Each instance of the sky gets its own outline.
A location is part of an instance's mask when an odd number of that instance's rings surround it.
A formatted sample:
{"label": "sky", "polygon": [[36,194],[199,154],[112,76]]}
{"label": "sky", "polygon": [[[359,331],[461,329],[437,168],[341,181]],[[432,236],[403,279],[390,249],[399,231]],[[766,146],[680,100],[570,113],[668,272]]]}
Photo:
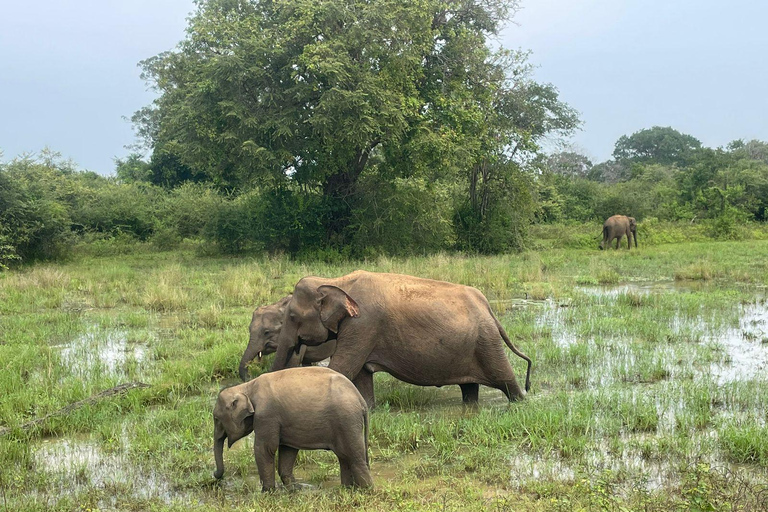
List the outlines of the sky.
{"label": "sky", "polygon": [[[583,126],[567,143],[596,162],[608,159],[618,138],[652,126],[669,126],[700,139],[705,146],[718,147],[738,138],[768,140],[768,32],[763,25],[768,18],[768,1],[746,0],[521,0],[521,9],[498,39],[507,48],[530,50],[535,79],[556,85],[564,101],[580,112]],[[39,0],[35,2],[0,1],[0,148],[4,160],[47,147],[74,161],[81,168],[107,174],[114,172],[114,158],[126,156],[135,138],[129,117],[156,97],[140,77],[139,61],[173,48],[184,37],[187,18],[194,8],[193,0]]]}

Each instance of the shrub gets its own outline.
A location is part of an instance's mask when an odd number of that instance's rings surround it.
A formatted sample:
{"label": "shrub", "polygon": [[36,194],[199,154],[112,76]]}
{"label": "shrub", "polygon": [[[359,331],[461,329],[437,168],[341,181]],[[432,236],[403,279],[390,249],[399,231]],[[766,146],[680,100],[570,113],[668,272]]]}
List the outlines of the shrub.
{"label": "shrub", "polygon": [[451,193],[447,186],[420,178],[399,178],[392,181],[385,181],[373,175],[364,179],[359,188],[361,199],[353,210],[353,220],[348,229],[352,243],[353,252],[366,256],[377,254],[403,255],[421,253],[433,253],[450,247],[453,243],[454,238],[451,220]]}

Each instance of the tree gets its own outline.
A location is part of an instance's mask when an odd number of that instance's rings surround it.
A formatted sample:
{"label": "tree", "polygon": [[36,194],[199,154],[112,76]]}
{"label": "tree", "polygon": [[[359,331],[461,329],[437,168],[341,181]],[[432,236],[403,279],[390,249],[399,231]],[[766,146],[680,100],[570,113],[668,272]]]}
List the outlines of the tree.
{"label": "tree", "polygon": [[139,154],[133,153],[124,159],[115,158],[115,168],[117,179],[124,183],[152,182],[152,172],[149,163],[145,162]]}
{"label": "tree", "polygon": [[755,139],[745,142],[740,139],[730,142],[725,148],[735,156],[752,160],[757,160],[762,162],[768,164],[768,143]]}
{"label": "tree", "polygon": [[590,159],[585,155],[572,151],[563,151],[548,156],[544,162],[544,166],[548,171],[558,175],[584,178],[588,176],[593,165]]}
{"label": "tree", "polygon": [[423,0],[419,2],[350,0],[285,0],[199,0],[185,38],[176,49],[143,61],[144,76],[161,93],[156,102],[133,115],[139,133],[152,147],[153,182],[172,186],[187,180],[208,181],[221,188],[242,191],[257,185],[278,190],[289,189],[324,197],[316,215],[324,221],[327,241],[342,244],[359,194],[357,183],[368,169],[389,181],[418,175],[430,179],[467,179],[471,200],[482,216],[494,179],[485,171],[505,168],[538,149],[537,141],[547,133],[571,130],[577,120],[574,112],[558,100],[555,87],[535,83],[526,76],[525,54],[491,51],[486,42],[516,10],[515,0]]}
{"label": "tree", "polygon": [[627,136],[620,137],[616,143],[613,155],[614,159],[618,161],[648,162],[664,165],[675,165],[684,166],[688,164],[702,146],[700,141],[693,137],[677,131],[670,127],[663,127],[655,126],[649,129],[644,129]]}

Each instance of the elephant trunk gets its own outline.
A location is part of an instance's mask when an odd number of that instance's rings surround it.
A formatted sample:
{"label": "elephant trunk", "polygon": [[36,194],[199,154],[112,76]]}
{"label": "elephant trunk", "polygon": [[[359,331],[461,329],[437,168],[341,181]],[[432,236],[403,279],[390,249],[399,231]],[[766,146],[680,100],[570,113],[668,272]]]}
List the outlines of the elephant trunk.
{"label": "elephant trunk", "polygon": [[256,357],[260,359],[264,348],[257,340],[251,339],[241,359],[239,367],[239,374],[242,381],[246,381],[250,380],[250,376],[246,366]]}
{"label": "elephant trunk", "polygon": [[636,249],[637,247],[637,236],[636,231],[633,231],[633,236]]}
{"label": "elephant trunk", "polygon": [[298,343],[298,327],[289,323],[282,327],[278,340],[278,345],[275,357],[270,371],[275,371],[290,367],[291,361]]}
{"label": "elephant trunk", "polygon": [[216,466],[216,470],[213,476],[217,479],[221,479],[224,473],[223,452],[224,442],[227,436],[223,429],[220,425],[217,420],[214,420],[214,455]]}

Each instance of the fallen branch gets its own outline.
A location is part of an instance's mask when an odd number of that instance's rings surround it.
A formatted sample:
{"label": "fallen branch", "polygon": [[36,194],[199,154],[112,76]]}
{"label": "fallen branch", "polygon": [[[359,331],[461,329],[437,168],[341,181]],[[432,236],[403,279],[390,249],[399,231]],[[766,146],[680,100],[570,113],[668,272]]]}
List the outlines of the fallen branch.
{"label": "fallen branch", "polygon": [[[65,415],[74,411],[87,405],[93,404],[105,398],[125,393],[133,389],[150,387],[146,384],[141,382],[132,382],[119,385],[109,389],[100,392],[90,397],[68,405],[58,410],[41,417],[28,422],[20,426],[19,429],[26,431],[42,424],[53,417]],[[8,435],[13,429],[6,427],[0,427],[0,436]]]}

